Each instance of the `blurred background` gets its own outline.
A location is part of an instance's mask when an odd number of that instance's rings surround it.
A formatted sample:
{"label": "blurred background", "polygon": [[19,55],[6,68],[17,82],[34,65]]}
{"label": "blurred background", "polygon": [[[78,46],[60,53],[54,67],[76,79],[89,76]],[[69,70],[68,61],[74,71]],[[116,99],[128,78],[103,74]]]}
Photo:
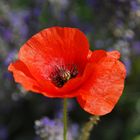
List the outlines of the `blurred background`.
{"label": "blurred background", "polygon": [[[22,44],[34,34],[45,28],[58,25],[61,26],[77,27],[85,33],[89,40],[92,50],[100,49],[111,50],[115,49],[120,51],[122,56],[121,59],[126,66],[127,70],[127,76],[123,95],[114,110],[109,114],[102,117],[100,122],[93,130],[91,134],[90,140],[140,140],[140,0],[61,0],[0,0],[0,140],[62,140],[62,131],[61,133],[62,123],[57,119],[62,117],[62,99],[50,99],[38,94],[34,94],[30,92],[26,92],[22,87],[14,82],[11,74],[7,71],[7,67],[11,61],[15,60],[17,56],[17,53]],[[90,115],[82,110],[75,99],[70,99],[68,104],[70,128],[69,129],[69,140],[78,140],[78,136],[80,133],[80,128],[88,119]]]}

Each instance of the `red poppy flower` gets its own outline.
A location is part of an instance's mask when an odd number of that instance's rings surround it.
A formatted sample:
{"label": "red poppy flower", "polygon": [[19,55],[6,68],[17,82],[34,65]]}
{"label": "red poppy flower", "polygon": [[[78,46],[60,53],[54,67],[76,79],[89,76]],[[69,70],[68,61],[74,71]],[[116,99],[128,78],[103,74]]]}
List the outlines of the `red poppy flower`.
{"label": "red poppy flower", "polygon": [[113,108],[117,102],[122,93],[124,86],[124,82],[126,71],[124,65],[119,61],[120,53],[117,51],[107,52],[103,50],[89,51],[89,45],[88,40],[82,32],[75,28],[69,28],[54,27],[45,29],[35,35],[24,44],[21,48],[18,55],[18,60],[15,62],[10,64],[9,71],[13,72],[14,77],[16,82],[20,83],[26,90],[30,90],[44,95],[50,97],[69,98],[76,97],[79,103],[84,110],[92,114],[97,115],[103,115],[109,113]]}

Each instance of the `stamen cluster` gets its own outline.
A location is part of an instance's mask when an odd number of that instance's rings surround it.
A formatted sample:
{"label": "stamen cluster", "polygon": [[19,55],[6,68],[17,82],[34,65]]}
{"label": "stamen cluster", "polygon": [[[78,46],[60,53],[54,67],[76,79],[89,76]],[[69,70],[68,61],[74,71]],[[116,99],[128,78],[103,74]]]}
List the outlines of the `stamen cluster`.
{"label": "stamen cluster", "polygon": [[64,66],[56,67],[53,72],[52,72],[50,76],[52,83],[56,86],[60,88],[61,87],[68,81],[71,79],[76,77],[78,73],[78,70],[76,66],[74,65],[66,65],[68,66]]}

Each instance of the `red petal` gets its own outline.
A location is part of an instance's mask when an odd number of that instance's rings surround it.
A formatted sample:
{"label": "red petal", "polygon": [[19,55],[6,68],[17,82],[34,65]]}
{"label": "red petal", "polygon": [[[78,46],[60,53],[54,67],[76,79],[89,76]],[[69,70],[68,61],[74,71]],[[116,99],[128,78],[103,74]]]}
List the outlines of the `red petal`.
{"label": "red petal", "polygon": [[107,54],[108,56],[113,58],[118,59],[120,58],[120,53],[117,51],[110,51],[112,52],[107,52]]}
{"label": "red petal", "polygon": [[11,63],[8,68],[9,71],[13,72],[14,78],[16,82],[21,83],[23,87],[27,90],[35,91],[36,92],[40,92],[37,88],[39,85],[38,84],[32,76],[27,68],[24,63],[18,60],[14,63]]}
{"label": "red petal", "polygon": [[[109,113],[114,107],[121,95],[124,87],[124,81],[126,73],[126,71],[124,66],[121,62],[117,60],[119,58],[117,57],[110,57],[110,53],[112,55],[113,53],[111,52],[109,53],[107,53],[106,57],[102,57],[101,56],[100,61],[94,61],[90,64],[94,66],[92,67],[91,65],[92,71],[92,73],[89,79],[85,83],[82,88],[78,91],[80,94],[80,95],[77,99],[83,109],[88,112],[95,115],[103,115]],[[103,53],[98,51],[92,53],[95,55],[92,56],[96,56],[94,53],[98,53],[97,54],[102,56]],[[95,60],[92,58],[91,58],[91,59]]]}
{"label": "red petal", "polygon": [[107,56],[107,55],[106,51],[102,50],[96,50],[94,51],[93,51],[89,60],[89,62],[91,62],[98,63],[103,57]]}
{"label": "red petal", "polygon": [[[70,83],[78,83],[77,80],[72,79],[65,84],[63,88],[58,88],[51,84],[50,74],[54,69],[55,67],[59,67],[59,65],[63,66],[71,64],[75,64],[78,68],[78,71],[82,73],[86,64],[87,60],[87,57],[89,49],[89,45],[87,39],[83,33],[77,29],[73,28],[71,28],[51,27],[53,28],[46,29],[33,36],[32,38],[27,41],[20,50],[19,55],[19,59],[24,62],[33,76],[43,88],[47,89],[48,93],[53,96],[56,97],[63,97],[69,93],[67,92],[73,90],[73,87],[77,87],[79,84],[72,86],[72,84],[67,84]],[[72,92],[69,96],[72,97],[76,95],[74,94],[73,96]]]}

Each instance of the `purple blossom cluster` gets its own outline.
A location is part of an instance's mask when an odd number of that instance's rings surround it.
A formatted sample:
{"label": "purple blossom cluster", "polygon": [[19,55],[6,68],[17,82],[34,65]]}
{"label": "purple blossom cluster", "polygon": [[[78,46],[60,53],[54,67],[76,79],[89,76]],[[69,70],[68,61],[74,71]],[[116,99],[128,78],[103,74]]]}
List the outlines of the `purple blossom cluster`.
{"label": "purple blossom cluster", "polygon": [[[43,118],[35,121],[35,126],[36,134],[39,135],[42,140],[62,140],[63,134],[63,124],[62,120],[58,119],[54,119],[52,120],[46,117]],[[68,140],[76,140],[78,136],[78,125],[76,124],[71,124],[68,129],[68,135],[67,133]]]}

